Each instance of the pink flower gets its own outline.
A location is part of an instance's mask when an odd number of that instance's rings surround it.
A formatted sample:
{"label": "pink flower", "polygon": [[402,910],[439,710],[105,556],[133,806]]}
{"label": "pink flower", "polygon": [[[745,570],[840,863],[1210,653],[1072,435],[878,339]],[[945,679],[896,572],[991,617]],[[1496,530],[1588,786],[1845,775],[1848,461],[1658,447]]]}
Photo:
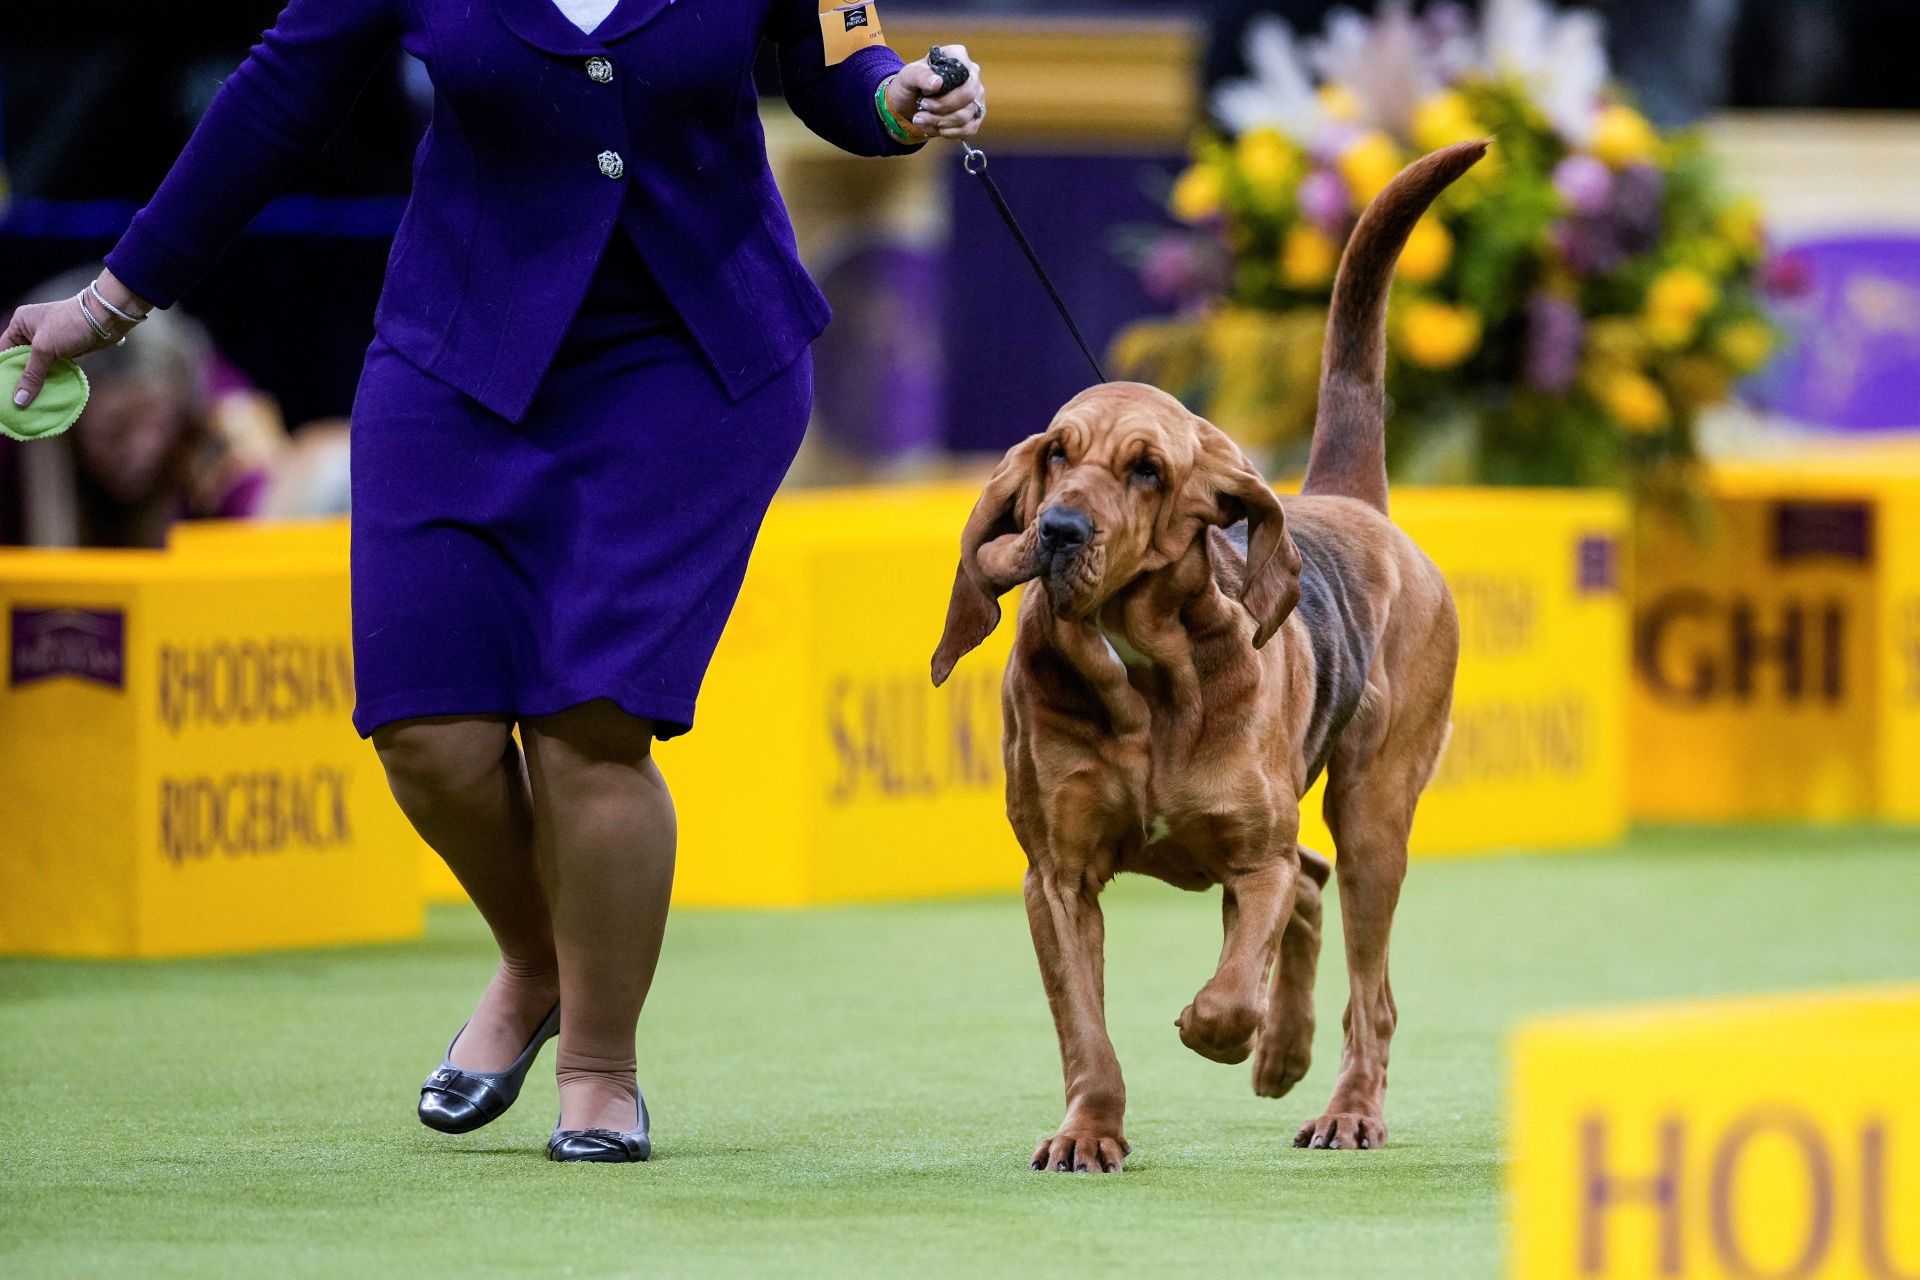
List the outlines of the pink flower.
{"label": "pink flower", "polygon": [[1641,164],[1625,167],[1616,175],[1608,216],[1619,244],[1628,255],[1637,255],[1651,251],[1659,242],[1663,221],[1663,207],[1666,190],[1665,178],[1655,166]]}
{"label": "pink flower", "polygon": [[1140,269],[1142,285],[1151,298],[1183,310],[1207,302],[1224,290],[1226,283],[1225,265],[1217,244],[1196,236],[1172,234],[1161,237],[1149,248]]}
{"label": "pink flower", "polygon": [[1571,213],[1584,216],[1596,216],[1606,211],[1613,197],[1614,185],[1611,170],[1597,158],[1583,153],[1571,153],[1556,166],[1552,179],[1553,185]]}
{"label": "pink flower", "polygon": [[1308,149],[1312,159],[1317,165],[1328,166],[1334,165],[1368,131],[1362,125],[1351,121],[1328,121],[1319,128],[1311,140]]}
{"label": "pink flower", "polygon": [[1606,275],[1619,268],[1628,256],[1613,228],[1603,220],[1588,218],[1568,218],[1556,223],[1553,229],[1554,246],[1567,269],[1580,276]]}
{"label": "pink flower", "polygon": [[1337,241],[1345,236],[1349,216],[1350,192],[1344,179],[1330,169],[1316,169],[1301,182],[1297,199],[1302,216],[1325,235]]}
{"label": "pink flower", "polygon": [[1545,293],[1537,293],[1529,300],[1527,308],[1527,331],[1524,361],[1524,377],[1528,387],[1548,393],[1561,393],[1571,387],[1577,375],[1585,336],[1585,321],[1578,307],[1567,299]]}
{"label": "pink flower", "polygon": [[1776,298],[1789,299],[1803,296],[1811,289],[1813,281],[1812,267],[1805,255],[1795,250],[1787,250],[1770,258],[1761,269],[1761,283],[1765,291]]}

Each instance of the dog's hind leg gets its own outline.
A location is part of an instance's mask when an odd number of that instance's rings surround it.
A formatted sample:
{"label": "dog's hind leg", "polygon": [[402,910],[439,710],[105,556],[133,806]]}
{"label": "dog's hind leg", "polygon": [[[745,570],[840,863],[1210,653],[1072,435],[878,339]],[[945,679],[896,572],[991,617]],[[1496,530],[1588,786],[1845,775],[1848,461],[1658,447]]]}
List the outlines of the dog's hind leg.
{"label": "dog's hind leg", "polygon": [[1270,987],[1267,1016],[1261,1032],[1253,1066],[1253,1092],[1262,1097],[1281,1098],[1304,1077],[1310,1064],[1315,1021],[1313,994],[1321,941],[1322,893],[1332,871],[1326,860],[1308,848],[1298,847],[1302,874],[1296,879],[1291,913],[1281,930]]}
{"label": "dog's hind leg", "polygon": [[1300,1127],[1294,1146],[1330,1149],[1377,1148],[1385,1143],[1384,1101],[1391,1039],[1398,1021],[1387,968],[1390,932],[1407,866],[1407,847],[1417,802],[1446,736],[1451,691],[1443,687],[1391,709],[1378,704],[1350,740],[1344,736],[1329,766],[1325,813],[1336,842],[1338,883],[1350,987],[1340,1071],[1326,1112]]}

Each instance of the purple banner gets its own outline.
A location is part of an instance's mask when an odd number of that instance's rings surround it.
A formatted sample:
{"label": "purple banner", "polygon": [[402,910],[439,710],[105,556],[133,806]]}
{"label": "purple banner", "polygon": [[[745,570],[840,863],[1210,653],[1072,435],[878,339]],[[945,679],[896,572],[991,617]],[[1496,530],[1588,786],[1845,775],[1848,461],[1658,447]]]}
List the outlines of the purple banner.
{"label": "purple banner", "polygon": [[1812,426],[1855,431],[1909,430],[1920,426],[1920,235],[1890,235],[1811,240],[1783,251],[1779,261],[1799,280],[1797,296],[1778,302],[1775,315],[1790,333],[1788,347],[1748,389],[1749,396],[1768,409]]}
{"label": "purple banner", "polygon": [[63,676],[67,676],[117,689],[125,688],[125,617],[122,611],[69,608],[14,608],[10,615],[10,688]]}

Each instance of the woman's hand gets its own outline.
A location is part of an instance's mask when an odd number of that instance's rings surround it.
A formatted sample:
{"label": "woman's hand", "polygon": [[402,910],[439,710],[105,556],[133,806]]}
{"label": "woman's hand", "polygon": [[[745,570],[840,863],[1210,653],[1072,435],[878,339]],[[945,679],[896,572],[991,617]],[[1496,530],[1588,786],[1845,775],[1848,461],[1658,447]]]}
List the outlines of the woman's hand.
{"label": "woman's hand", "polygon": [[964,45],[943,45],[942,52],[964,63],[970,71],[969,79],[949,93],[931,98],[926,94],[939,94],[944,82],[924,58],[905,66],[888,88],[888,104],[894,116],[922,134],[956,139],[970,137],[978,132],[985,117],[986,101],[980,67],[972,61]]}
{"label": "woman's hand", "polygon": [[23,407],[30,405],[40,392],[49,368],[56,359],[80,357],[116,344],[136,326],[114,313],[112,307],[142,319],[152,308],[113,278],[111,272],[104,272],[95,284],[113,307],[104,306],[96,299],[89,297],[86,304],[109,336],[103,337],[89,322],[79,296],[56,302],[20,306],[0,336],[0,350],[29,345],[31,353],[17,389],[11,394],[14,404]]}

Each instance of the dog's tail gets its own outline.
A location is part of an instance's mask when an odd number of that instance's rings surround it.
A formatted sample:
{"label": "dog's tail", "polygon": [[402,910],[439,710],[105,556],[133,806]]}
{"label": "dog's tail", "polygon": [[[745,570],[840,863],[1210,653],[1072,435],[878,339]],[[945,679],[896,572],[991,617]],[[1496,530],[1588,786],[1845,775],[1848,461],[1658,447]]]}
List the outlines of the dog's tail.
{"label": "dog's tail", "polygon": [[1386,307],[1395,264],[1414,225],[1438,195],[1485,154],[1489,144],[1483,140],[1458,144],[1432,153],[1405,168],[1368,206],[1346,246],[1333,290],[1323,358],[1318,413],[1302,493],[1350,496],[1365,501],[1384,513],[1387,508],[1384,426],[1385,394]]}

